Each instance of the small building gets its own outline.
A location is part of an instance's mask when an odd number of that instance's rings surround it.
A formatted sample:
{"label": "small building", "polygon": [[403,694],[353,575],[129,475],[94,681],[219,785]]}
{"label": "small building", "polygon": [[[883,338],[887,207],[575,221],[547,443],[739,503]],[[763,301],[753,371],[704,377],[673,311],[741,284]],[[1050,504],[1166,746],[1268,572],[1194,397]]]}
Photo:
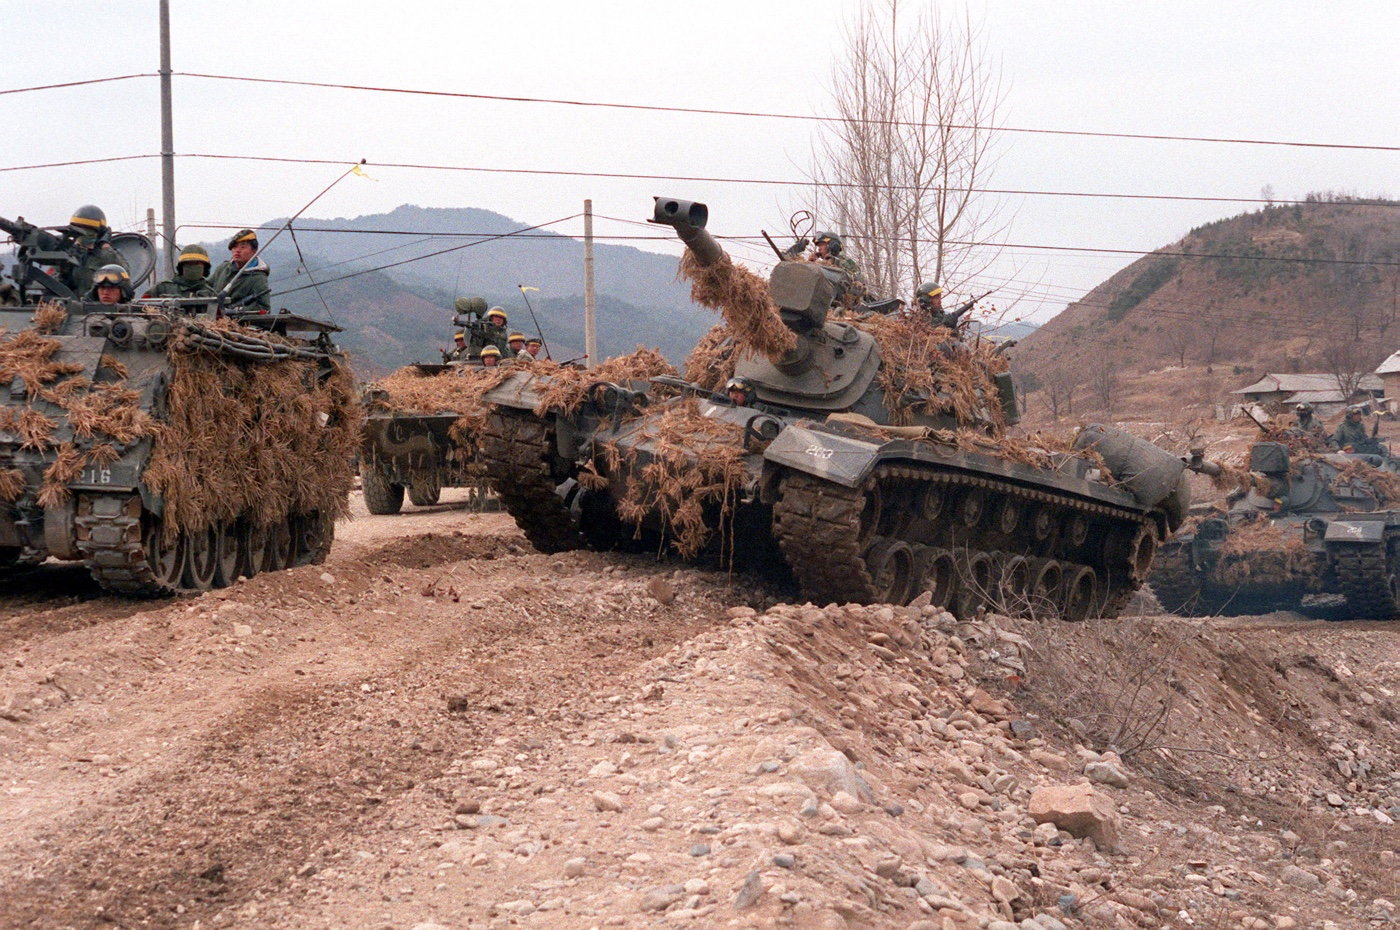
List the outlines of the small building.
{"label": "small building", "polygon": [[[1385,385],[1378,374],[1364,374],[1357,378],[1357,389],[1348,397],[1337,375],[1326,373],[1298,374],[1272,373],[1266,375],[1253,385],[1230,392],[1245,402],[1254,402],[1277,413],[1299,403],[1311,403],[1317,416],[1329,417],[1342,412],[1349,403],[1376,401],[1385,391]],[[1396,376],[1400,378],[1400,360],[1397,360]]]}
{"label": "small building", "polygon": [[1381,381],[1383,385],[1384,398],[1388,401],[1400,401],[1400,351],[1397,351],[1382,362],[1380,366],[1376,369],[1375,374]]}

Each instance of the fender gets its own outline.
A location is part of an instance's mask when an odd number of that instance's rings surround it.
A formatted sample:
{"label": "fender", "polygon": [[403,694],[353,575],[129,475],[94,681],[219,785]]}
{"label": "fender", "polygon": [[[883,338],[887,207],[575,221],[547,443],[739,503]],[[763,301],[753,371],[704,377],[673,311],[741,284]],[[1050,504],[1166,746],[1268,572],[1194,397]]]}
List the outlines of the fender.
{"label": "fender", "polygon": [[1357,521],[1337,520],[1328,524],[1324,538],[1325,544],[1329,549],[1335,546],[1353,544],[1377,544],[1383,542],[1386,525],[1384,521],[1374,520]]}

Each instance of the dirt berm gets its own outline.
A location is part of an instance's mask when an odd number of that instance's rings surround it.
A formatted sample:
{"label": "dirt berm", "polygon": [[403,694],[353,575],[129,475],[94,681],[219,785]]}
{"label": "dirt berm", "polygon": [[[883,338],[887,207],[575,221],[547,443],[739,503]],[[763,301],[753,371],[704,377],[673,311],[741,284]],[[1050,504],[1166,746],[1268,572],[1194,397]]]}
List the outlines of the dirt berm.
{"label": "dirt berm", "polygon": [[1175,927],[1256,928],[1384,926],[1396,918],[1396,704],[1400,659],[1392,628],[1274,618],[1217,622],[1158,617],[1105,624],[1047,625],[990,618],[967,623],[921,608],[782,606],[740,580],[624,556],[535,554],[504,515],[472,515],[445,505],[388,520],[363,517],[342,525],[329,563],[246,581],[224,591],[151,606],[100,597],[71,569],[44,570],[0,605],[0,927],[557,928],[623,927],[986,928]]}

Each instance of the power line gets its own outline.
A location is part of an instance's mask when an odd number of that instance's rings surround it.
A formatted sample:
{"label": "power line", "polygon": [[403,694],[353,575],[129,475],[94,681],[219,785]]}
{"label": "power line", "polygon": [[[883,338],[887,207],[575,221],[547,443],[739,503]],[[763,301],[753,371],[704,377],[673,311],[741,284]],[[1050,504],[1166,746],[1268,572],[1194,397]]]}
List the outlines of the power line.
{"label": "power line", "polygon": [[133,155],[117,156],[18,166],[0,167],[0,172],[9,172],[62,167],[108,163],[158,158],[159,154],[146,154],[144,155]]}
{"label": "power line", "polygon": [[135,73],[116,76],[51,84],[0,90],[0,96],[38,91],[58,89],[122,81],[138,78],[153,77],[158,76],[154,73]]}
{"label": "power line", "polygon": [[[375,162],[376,167],[492,174],[573,177],[618,180],[643,180],[691,183],[743,184],[782,187],[865,188],[914,192],[922,189],[912,185],[875,185],[858,182],[823,182],[819,184],[810,180],[700,175],[670,175],[641,173],[494,167],[402,162]],[[1145,194],[1024,189],[1006,189],[984,188],[977,192],[997,195],[1178,202],[1222,203],[1247,205],[1302,206],[1313,205],[1316,201],[1193,195]],[[202,153],[182,153],[176,157],[188,158],[255,161],[296,164],[345,164],[345,159],[302,158]],[[1400,201],[1378,200],[1357,200],[1331,203],[1336,206],[1400,206]]]}
{"label": "power line", "polygon": [[[924,126],[928,123],[899,120],[850,120],[840,117],[774,112],[666,106],[555,98],[497,95],[325,82],[303,81],[190,72],[175,72],[178,76],[214,80],[451,98],[513,103],[524,103],[621,110],[727,116],[815,122],[859,122],[872,125]],[[975,125],[947,124],[949,129],[1092,138],[1207,143],[1392,152],[1400,151],[1400,146],[1312,142],[1245,138],[1049,129],[1006,126],[992,127]]]}
{"label": "power line", "polygon": [[[375,267],[361,270],[320,282],[324,285],[399,266],[483,244],[490,241],[510,238],[523,233],[575,219],[583,214],[576,213],[571,215],[511,232],[494,235],[490,237]],[[279,292],[273,296],[283,296],[310,288],[317,285],[303,285],[303,286]]]}

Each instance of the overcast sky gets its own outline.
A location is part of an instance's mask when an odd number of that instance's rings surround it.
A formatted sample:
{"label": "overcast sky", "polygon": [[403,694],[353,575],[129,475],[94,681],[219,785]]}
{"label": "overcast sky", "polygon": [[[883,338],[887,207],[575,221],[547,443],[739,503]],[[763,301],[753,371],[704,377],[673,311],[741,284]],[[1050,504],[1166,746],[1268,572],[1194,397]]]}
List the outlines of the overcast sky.
{"label": "overcast sky", "polygon": [[[624,2],[200,2],[173,0],[174,70],[515,96],[807,114],[823,111],[830,68],[855,1],[717,0],[708,3]],[[374,167],[387,162],[801,181],[815,125],[805,121],[653,113],[235,83],[177,76],[174,87],[176,152],[367,160],[373,181],[347,178],[307,214],[352,217],[402,205],[483,207],[534,225],[576,213],[590,196],[599,216],[644,220],[654,193],[706,200],[714,232],[741,235],[784,231],[799,193],[777,185],[486,174]],[[1400,6],[1392,2],[1110,2],[1004,0],[971,6],[1004,70],[1006,126],[1400,146]],[[1007,189],[1255,198],[1266,183],[1284,200],[1322,189],[1395,195],[1400,153],[1008,134],[994,186]],[[0,59],[0,90],[158,69],[156,0],[0,1],[6,48]],[[159,152],[159,83],[148,78],[79,88],[0,95],[0,167]],[[1011,199],[1010,243],[1025,245],[1151,250],[1243,205],[1027,196]],[[175,166],[180,224],[253,224],[294,213],[340,173],[336,167],[180,158]],[[0,215],[58,224],[80,203],[97,202],[115,228],[132,227],[160,202],[159,161],[0,172]],[[996,275],[1018,277],[1004,292],[1036,295],[1020,307],[1043,319],[1132,259],[1128,256],[1009,249]],[[648,229],[600,218],[599,235],[651,235]],[[217,238],[219,230],[181,230],[181,239]],[[761,262],[763,252],[737,246],[736,256]],[[641,247],[670,252],[669,244],[641,242]],[[579,234],[581,220],[554,228]]]}

